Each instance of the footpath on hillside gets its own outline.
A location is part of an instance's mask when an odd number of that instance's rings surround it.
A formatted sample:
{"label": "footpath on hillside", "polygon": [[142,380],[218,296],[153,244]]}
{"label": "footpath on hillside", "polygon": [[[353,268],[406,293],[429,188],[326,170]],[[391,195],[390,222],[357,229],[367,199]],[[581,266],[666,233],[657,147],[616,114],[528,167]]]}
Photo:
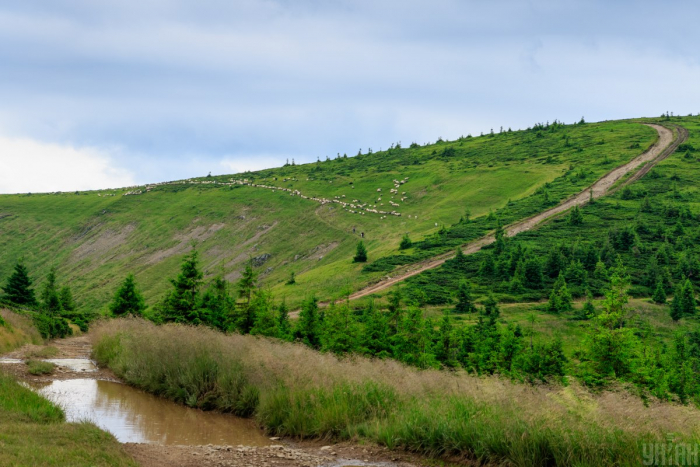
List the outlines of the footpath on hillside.
{"label": "footpath on hillside", "polygon": [[[505,227],[505,234],[510,237],[522,232],[533,229],[549,219],[576,206],[581,206],[589,202],[591,198],[596,199],[615,191],[615,185],[628,175],[634,172],[641,167],[642,168],[623,183],[627,184],[634,182],[646,174],[653,166],[673,153],[679,145],[687,139],[688,133],[686,129],[679,126],[674,126],[676,133],[675,137],[672,129],[656,124],[645,124],[658,132],[659,137],[655,144],[646,151],[629,162],[612,170],[589,187],[554,207],[546,210],[536,215]],[[362,298],[382,291],[408,278],[419,274],[424,271],[438,267],[454,257],[454,253],[446,253],[399,270],[397,274],[355,292],[348,296],[350,300]],[[494,235],[491,234],[462,246],[464,254],[472,254],[495,241]]]}

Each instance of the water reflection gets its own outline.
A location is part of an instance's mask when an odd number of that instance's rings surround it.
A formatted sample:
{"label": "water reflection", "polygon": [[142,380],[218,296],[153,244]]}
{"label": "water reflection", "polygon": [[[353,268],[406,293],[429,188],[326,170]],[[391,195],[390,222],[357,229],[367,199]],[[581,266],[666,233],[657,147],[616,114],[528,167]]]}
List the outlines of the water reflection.
{"label": "water reflection", "polygon": [[0,364],[15,364],[24,363],[23,360],[11,358],[0,358]]}
{"label": "water reflection", "polygon": [[68,421],[91,420],[102,428],[112,432],[120,442],[138,442],[187,445],[201,445],[205,444],[262,446],[272,444],[250,421],[227,415],[190,409],[159,398],[119,383],[86,379],[73,379],[42,384],[35,386],[39,393],[62,406],[65,410]]}
{"label": "water reflection", "polygon": [[52,363],[58,367],[62,367],[70,370],[76,372],[96,372],[98,369],[96,365],[90,360],[86,359],[44,359],[44,361]]}

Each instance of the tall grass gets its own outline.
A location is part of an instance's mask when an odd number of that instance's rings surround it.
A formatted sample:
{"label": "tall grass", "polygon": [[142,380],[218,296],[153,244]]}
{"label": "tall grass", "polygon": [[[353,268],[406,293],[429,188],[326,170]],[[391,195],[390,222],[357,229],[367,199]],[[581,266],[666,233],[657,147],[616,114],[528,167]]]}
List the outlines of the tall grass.
{"label": "tall grass", "polygon": [[28,316],[24,316],[6,309],[0,309],[0,353],[4,353],[15,349],[27,343],[38,344],[43,342],[41,336],[31,320]]}
{"label": "tall grass", "polygon": [[93,333],[95,358],[132,384],[189,405],[251,415],[271,434],[332,439],[366,438],[396,449],[404,449],[424,454],[459,456],[477,461],[523,465],[640,465],[643,443],[666,441],[667,434],[673,432],[678,440],[697,442],[700,410],[669,404],[645,404],[636,396],[621,392],[592,395],[579,387],[536,387],[515,384],[499,378],[477,378],[460,372],[420,371],[395,362],[354,358],[340,360],[330,354],[320,354],[304,346],[239,335],[227,336],[207,329],[172,325],[158,327],[138,319],[102,323]]}

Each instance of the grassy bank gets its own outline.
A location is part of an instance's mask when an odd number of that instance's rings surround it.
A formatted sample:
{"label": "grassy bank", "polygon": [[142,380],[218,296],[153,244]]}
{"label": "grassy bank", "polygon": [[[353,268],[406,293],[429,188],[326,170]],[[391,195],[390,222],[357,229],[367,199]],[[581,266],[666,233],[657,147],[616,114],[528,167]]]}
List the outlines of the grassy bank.
{"label": "grassy bank", "polygon": [[101,430],[91,423],[65,423],[64,413],[60,408],[14,380],[0,372],[0,465],[7,466],[131,466],[137,465],[126,453],[113,436]]}
{"label": "grassy bank", "polygon": [[39,344],[43,342],[42,338],[29,317],[23,316],[5,309],[0,309],[0,354],[8,352],[28,343],[35,344]]}
{"label": "grassy bank", "polygon": [[178,326],[157,327],[144,321],[114,321],[102,324],[93,334],[95,358],[133,385],[188,405],[254,416],[267,431],[277,435],[339,439],[361,437],[398,449],[405,449],[429,455],[455,455],[480,461],[518,465],[640,465],[643,443],[665,441],[672,431],[678,440],[694,442],[698,439],[698,410],[691,407],[652,403],[646,407],[641,400],[622,391],[593,395],[575,385],[564,387],[537,387],[513,384],[500,378],[478,378],[459,372],[418,371],[395,362],[356,358],[340,360],[329,354],[321,354],[302,346],[246,336],[227,336],[207,329]]}

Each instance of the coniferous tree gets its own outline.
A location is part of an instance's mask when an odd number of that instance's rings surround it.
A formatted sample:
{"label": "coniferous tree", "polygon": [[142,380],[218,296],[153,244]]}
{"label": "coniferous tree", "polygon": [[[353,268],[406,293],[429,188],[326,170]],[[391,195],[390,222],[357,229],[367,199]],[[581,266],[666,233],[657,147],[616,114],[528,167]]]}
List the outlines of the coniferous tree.
{"label": "coniferous tree", "polygon": [[255,308],[252,303],[254,292],[257,286],[257,275],[253,269],[252,260],[249,260],[247,263],[237,284],[238,290],[238,298],[245,301],[242,303],[237,303],[233,319],[233,326],[241,333],[246,334],[250,332],[255,323]]}
{"label": "coniferous tree", "polygon": [[59,293],[56,282],[56,269],[52,267],[43,285],[40,297],[41,299],[41,305],[44,312],[49,315],[57,315],[62,311]]}
{"label": "coniferous tree", "polygon": [[578,205],[576,205],[572,210],[569,216],[568,220],[569,224],[573,226],[577,226],[583,224],[583,216],[581,211]]}
{"label": "coniferous tree", "polygon": [[658,281],[652,297],[653,301],[658,304],[666,304],[667,300],[667,295],[662,281]]}
{"label": "coniferous tree", "polygon": [[407,232],[402,238],[400,243],[399,246],[399,250],[404,250],[408,249],[412,247],[412,242],[409,237]]}
{"label": "coniferous tree", "polygon": [[247,263],[237,284],[238,288],[238,298],[245,299],[245,305],[248,306],[252,300],[253,292],[257,285],[257,276],[253,269],[252,260],[249,260]]}
{"label": "coniferous tree", "polygon": [[207,289],[202,296],[200,303],[202,321],[215,328],[224,331],[228,329],[233,309],[235,305],[229,292],[229,283],[225,280],[223,270],[222,273],[214,278],[210,283]]}
{"label": "coniferous tree", "polygon": [[555,313],[566,312],[572,310],[572,297],[568,289],[565,278],[563,273],[560,274],[553,287],[547,306],[548,311]]}
{"label": "coniferous tree", "polygon": [[34,317],[34,322],[42,337],[47,338],[65,337],[73,333],[67,320],[60,316],[62,309],[60,297],[56,282],[56,269],[52,267],[43,285],[41,293],[41,312]]}
{"label": "coniferous tree", "polygon": [[585,269],[582,262],[579,260],[573,260],[567,267],[564,274],[567,281],[573,284],[582,286],[586,285],[588,277],[587,271]]}
{"label": "coniferous tree", "polygon": [[635,340],[633,330],[624,326],[626,319],[626,305],[629,299],[627,292],[630,283],[619,266],[613,271],[603,308],[596,318],[590,334],[584,343],[585,347],[584,375],[586,380],[599,383],[605,378],[612,377],[622,377],[628,374],[632,369]]}
{"label": "coniferous tree", "polygon": [[495,236],[494,249],[494,254],[499,255],[505,251],[506,247],[506,238],[505,231],[499,220],[496,228],[494,236]]}
{"label": "coniferous tree", "polygon": [[696,303],[693,285],[689,279],[686,279],[682,287],[681,292],[682,296],[681,301],[682,310],[684,315],[694,315],[696,311]]}
{"label": "coniferous tree", "polygon": [[201,319],[199,305],[199,292],[201,287],[203,275],[199,268],[197,250],[193,248],[192,252],[183,259],[180,272],[176,278],[169,280],[174,288],[166,298],[164,306],[164,320],[174,322],[182,323],[201,324]]}
{"label": "coniferous tree", "polygon": [[543,274],[541,262],[536,258],[528,258],[523,265],[523,285],[528,288],[533,289],[540,289],[543,284]]}
{"label": "coniferous tree", "polygon": [[264,290],[257,290],[251,304],[251,308],[255,309],[254,316],[254,324],[250,330],[250,334],[257,335],[261,335],[269,337],[279,337],[279,329],[277,317],[276,317],[271,293]]}
{"label": "coniferous tree", "polygon": [[321,349],[338,354],[353,352],[357,349],[357,335],[356,324],[352,316],[348,305],[345,304],[337,306],[332,303],[325,312],[324,317],[324,324],[321,339]]}
{"label": "coniferous tree", "polygon": [[125,279],[117,290],[109,308],[112,314],[116,316],[122,316],[127,314],[131,314],[135,316],[141,316],[145,310],[145,303],[143,297],[137,288],[133,274],[128,274]]}
{"label": "coniferous tree", "polygon": [[574,319],[581,320],[588,320],[594,317],[596,313],[595,304],[594,306],[592,294],[588,290],[586,294],[587,299],[581,309],[575,311],[574,315]]}
{"label": "coniferous tree", "polygon": [[313,348],[319,348],[320,344],[320,328],[318,306],[318,299],[314,296],[312,296],[303,302],[295,334],[303,342],[307,345]]}
{"label": "coniferous tree", "polygon": [[389,325],[389,332],[391,336],[398,334],[402,320],[403,310],[401,306],[402,295],[400,289],[397,289],[389,293],[388,313]]}
{"label": "coniferous tree", "polygon": [[32,281],[24,264],[23,260],[20,259],[16,264],[13,272],[7,281],[3,289],[6,299],[10,302],[16,305],[31,306],[35,306],[37,303],[32,286]]}
{"label": "coniferous tree", "polygon": [[470,286],[465,281],[461,281],[457,293],[457,303],[454,310],[457,313],[468,313],[477,312],[476,307],[473,302]]}
{"label": "coniferous tree", "polygon": [[673,299],[671,303],[670,311],[670,315],[673,321],[678,321],[682,318],[684,313],[683,300],[683,294],[682,292],[683,288],[681,284],[678,284],[674,291],[674,295]]}
{"label": "coniferous tree", "polygon": [[493,254],[489,253],[485,255],[483,260],[479,268],[479,275],[483,278],[489,278],[493,277],[496,271],[496,268]]}
{"label": "coniferous tree", "polygon": [[495,322],[500,315],[500,311],[497,300],[495,298],[492,293],[489,293],[484,303],[483,316],[488,317],[491,321]]}
{"label": "coniferous tree", "polygon": [[558,246],[553,248],[551,248],[545,261],[544,270],[543,272],[550,278],[554,278],[558,277],[561,271],[563,271],[566,265],[566,259],[561,252],[561,250]]}
{"label": "coniferous tree", "polygon": [[289,317],[289,312],[288,308],[286,304],[286,300],[283,300],[278,308],[278,335],[280,339],[286,340],[290,340],[292,337],[292,329]]}
{"label": "coniferous tree", "polygon": [[465,267],[467,263],[467,257],[464,253],[461,247],[458,247],[456,250],[454,259],[453,260],[457,267],[461,269]]}
{"label": "coniferous tree", "polygon": [[387,333],[388,333],[386,316],[378,310],[373,301],[370,301],[369,305],[364,310],[362,320],[364,325],[364,329],[361,335],[360,340],[361,351],[365,354],[382,358],[390,357],[390,348]]}
{"label": "coniferous tree", "polygon": [[68,312],[73,312],[77,309],[72,295],[71,289],[67,286],[63,286],[60,290],[59,295],[59,302],[60,300],[62,310]]}
{"label": "coniferous tree", "polygon": [[357,243],[356,253],[352,261],[358,263],[362,262],[363,263],[367,261],[367,251],[363,241],[361,241]]}
{"label": "coniferous tree", "polygon": [[290,277],[286,283],[288,285],[292,285],[296,284],[296,280],[295,273],[293,270],[290,274]]}
{"label": "coniferous tree", "polygon": [[438,341],[435,350],[435,359],[447,368],[454,368],[459,365],[456,357],[458,344],[451,319],[448,312],[446,310],[439,324],[438,337]]}

